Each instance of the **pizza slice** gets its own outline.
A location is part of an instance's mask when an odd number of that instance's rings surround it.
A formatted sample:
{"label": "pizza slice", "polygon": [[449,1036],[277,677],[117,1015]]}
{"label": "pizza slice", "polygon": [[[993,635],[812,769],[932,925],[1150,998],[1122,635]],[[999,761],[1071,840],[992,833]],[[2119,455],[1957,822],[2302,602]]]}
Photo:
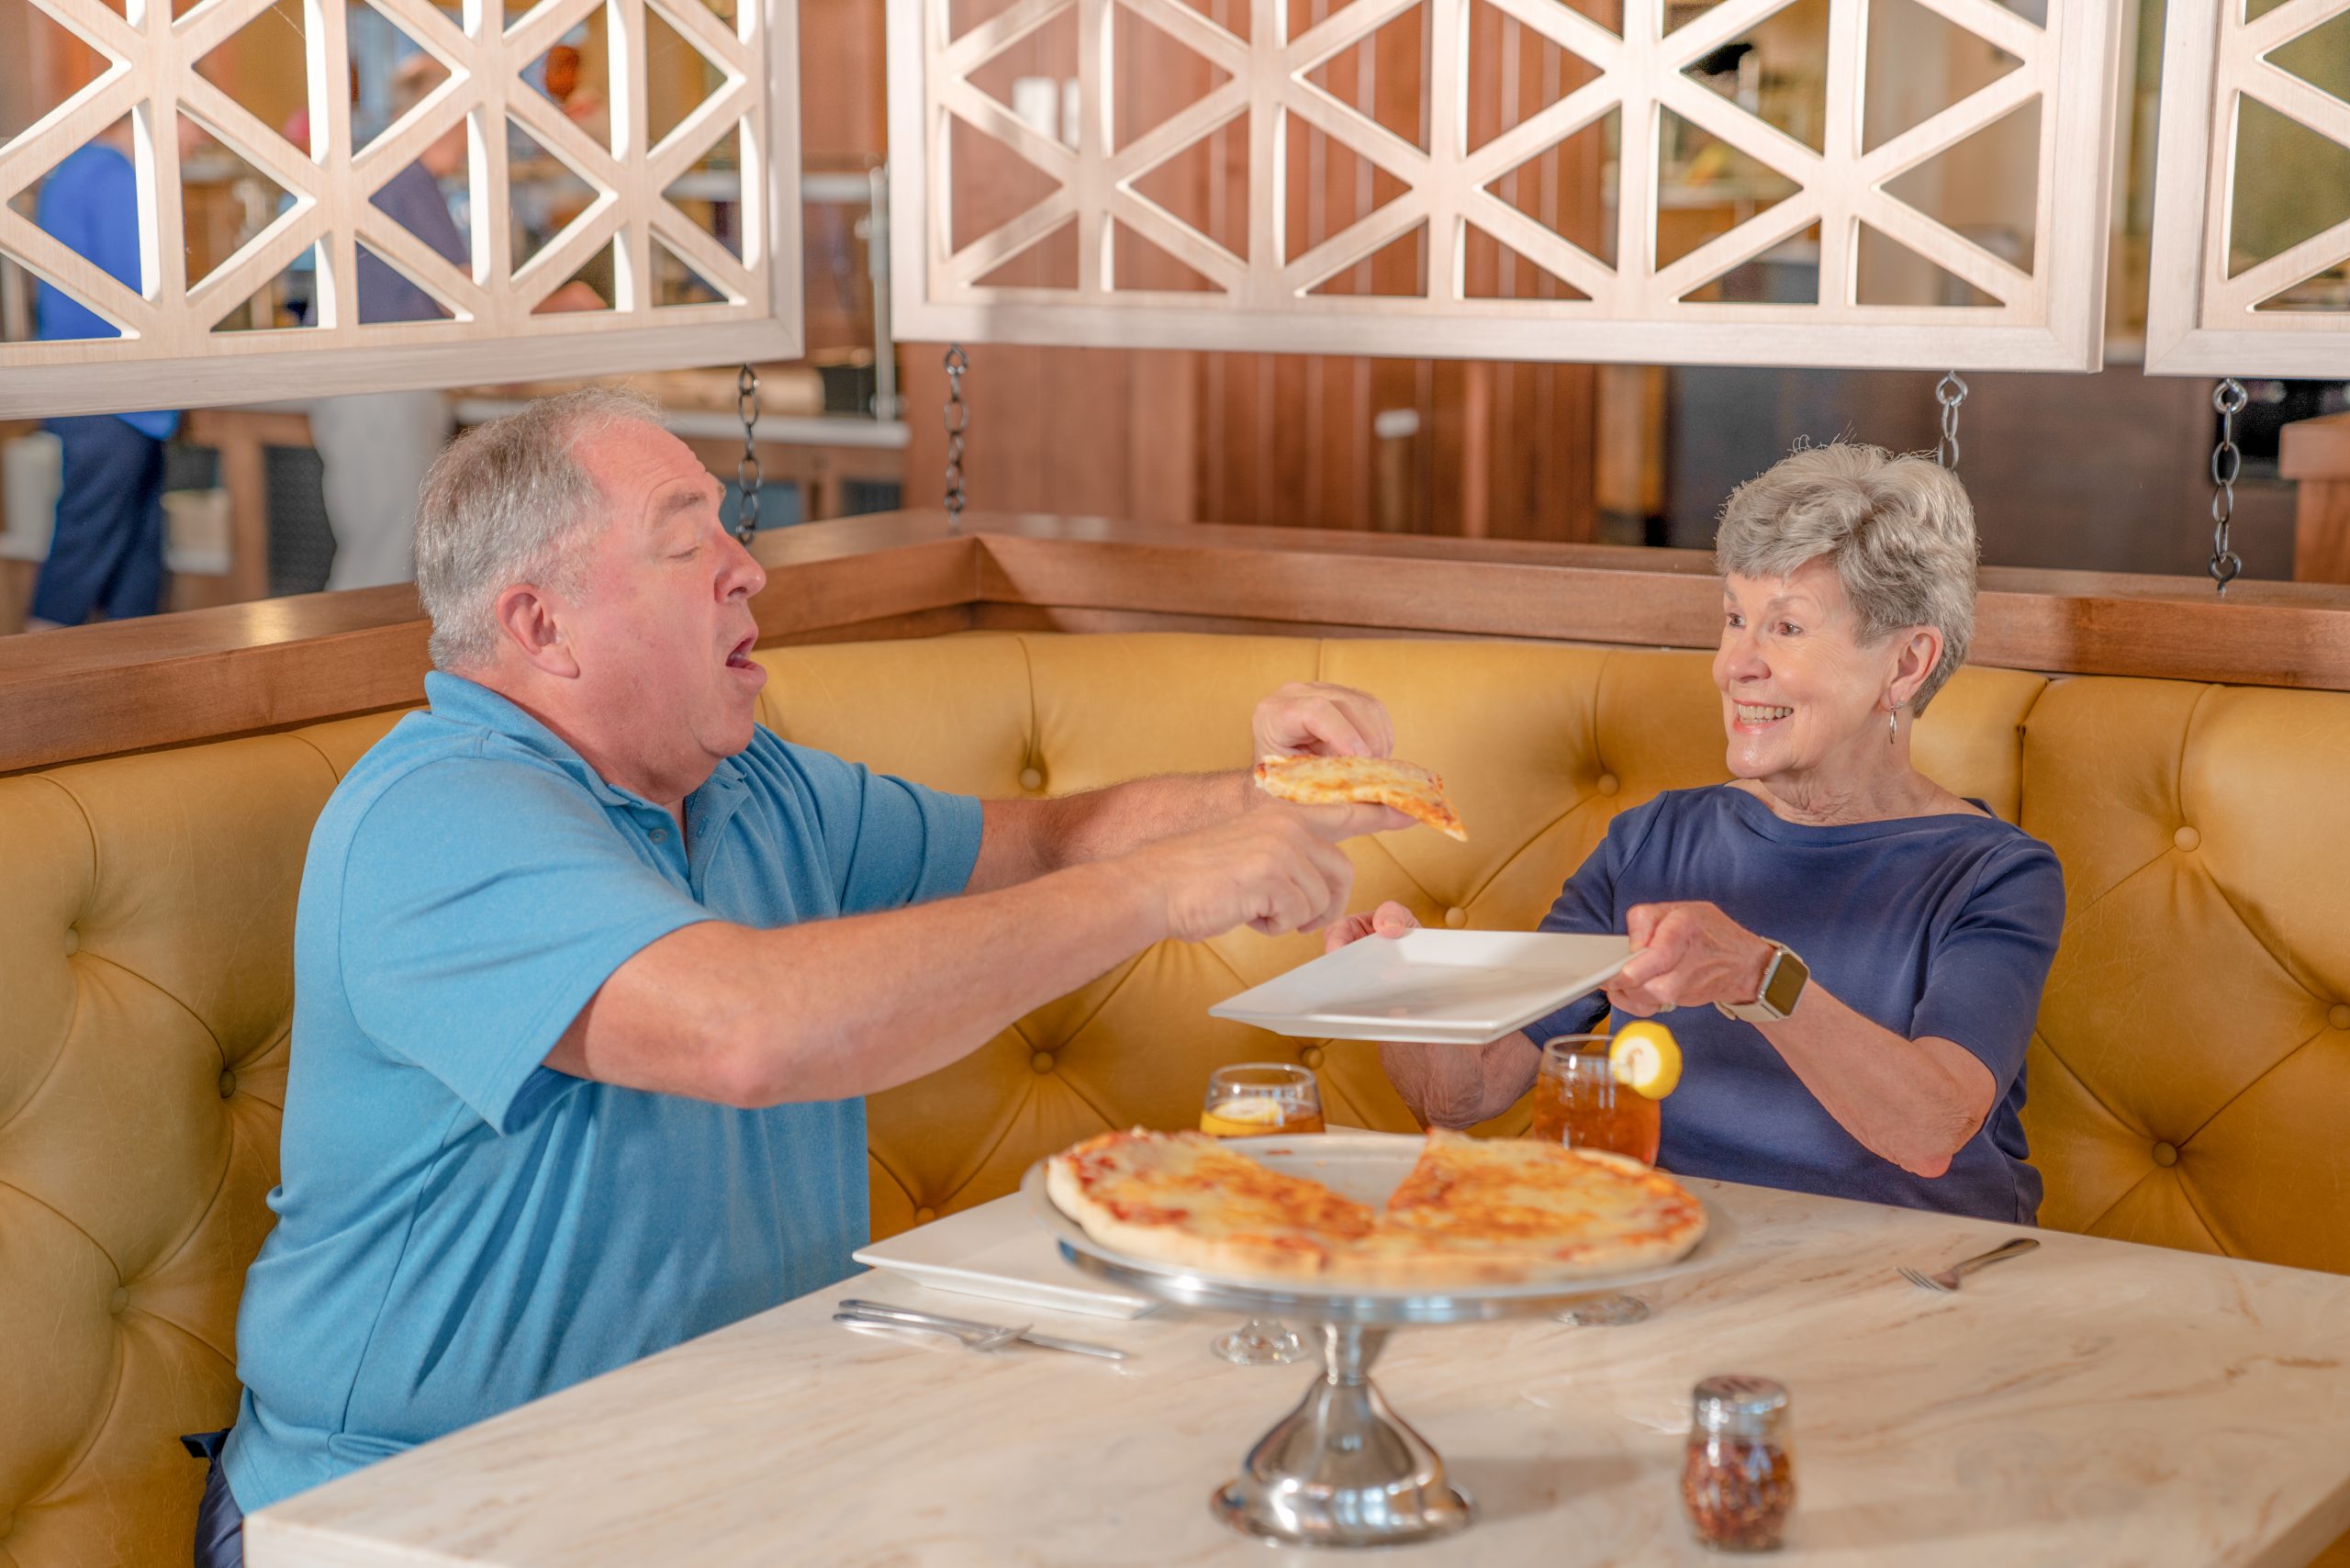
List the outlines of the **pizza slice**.
{"label": "pizza slice", "polygon": [[1134,1257],[1226,1274],[1298,1278],[1324,1276],[1337,1254],[1372,1231],[1374,1212],[1314,1181],[1281,1174],[1196,1131],[1164,1133],[1138,1129],[1100,1135],[1051,1158],[1047,1167],[1047,1191],[1055,1204],[1101,1243]]}
{"label": "pizza slice", "polygon": [[1460,842],[1467,839],[1460,820],[1445,795],[1442,778],[1419,766],[1392,758],[1348,756],[1292,756],[1264,757],[1254,768],[1256,787],[1280,800],[1311,805],[1363,802],[1388,805]]}

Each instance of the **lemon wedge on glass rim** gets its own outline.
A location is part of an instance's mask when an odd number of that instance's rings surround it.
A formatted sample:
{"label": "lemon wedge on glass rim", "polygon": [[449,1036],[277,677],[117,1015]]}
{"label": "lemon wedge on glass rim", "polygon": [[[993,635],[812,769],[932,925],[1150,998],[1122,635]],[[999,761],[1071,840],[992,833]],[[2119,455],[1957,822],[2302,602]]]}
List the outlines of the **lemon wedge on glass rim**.
{"label": "lemon wedge on glass rim", "polygon": [[1683,1055],[1672,1033],[1662,1024],[1644,1020],[1627,1023],[1611,1038],[1608,1054],[1611,1077],[1617,1082],[1648,1098],[1659,1101],[1673,1092],[1682,1074]]}

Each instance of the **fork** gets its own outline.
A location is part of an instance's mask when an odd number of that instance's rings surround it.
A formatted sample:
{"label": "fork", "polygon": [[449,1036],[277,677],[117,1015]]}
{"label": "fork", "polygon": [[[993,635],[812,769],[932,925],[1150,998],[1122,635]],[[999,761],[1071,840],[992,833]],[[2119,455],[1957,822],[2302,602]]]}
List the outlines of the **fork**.
{"label": "fork", "polygon": [[2023,1254],[2038,1248],[2041,1241],[2029,1238],[2019,1238],[1987,1252],[1963,1261],[1939,1273],[1929,1275],[1907,1266],[1900,1266],[1897,1271],[1913,1285],[1938,1293],[1954,1293],[1964,1276],[1995,1262]]}
{"label": "fork", "polygon": [[1034,1325],[1021,1325],[992,1328],[983,1332],[972,1332],[933,1321],[917,1321],[910,1318],[884,1317],[856,1312],[835,1312],[833,1321],[857,1330],[890,1330],[904,1329],[938,1334],[956,1339],[967,1350],[983,1352],[996,1351],[1022,1338]]}

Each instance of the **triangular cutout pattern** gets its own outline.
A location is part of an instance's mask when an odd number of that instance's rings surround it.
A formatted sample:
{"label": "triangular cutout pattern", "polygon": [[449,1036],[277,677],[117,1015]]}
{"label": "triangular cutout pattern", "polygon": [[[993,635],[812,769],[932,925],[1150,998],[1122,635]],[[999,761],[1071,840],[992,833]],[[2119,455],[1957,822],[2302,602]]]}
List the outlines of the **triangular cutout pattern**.
{"label": "triangular cutout pattern", "polygon": [[1077,13],[1074,8],[1063,11],[972,70],[966,78],[971,86],[1006,107],[1038,133],[1073,148],[1076,144],[1077,117],[1072,111],[1079,69]]}
{"label": "triangular cutout pattern", "polygon": [[1860,223],[1856,259],[1855,300],[1861,306],[1930,308],[1998,308],[2002,302],[1864,222]]}
{"label": "triangular cutout pattern", "polygon": [[742,206],[737,197],[740,188],[742,124],[728,129],[688,172],[663,191],[664,198],[740,261],[743,256]]}
{"label": "triangular cutout pattern", "polygon": [[[184,246],[188,286],[192,290],[229,261],[242,246],[270,224],[293,198],[280,183],[222,143],[207,142],[202,159],[210,178],[202,187],[188,184],[189,162],[182,162]],[[252,220],[242,203],[222,203],[219,192],[249,181],[260,188],[264,209],[257,223]],[[212,183],[225,170],[229,178]]]}
{"label": "triangular cutout pattern", "polygon": [[1113,28],[1113,80],[1122,86],[1114,95],[1113,146],[1121,151],[1231,79],[1231,73],[1185,46],[1125,6],[1112,6],[1109,17]]}
{"label": "triangular cutout pattern", "polygon": [[1712,199],[1703,211],[1707,220],[1662,227],[1657,240],[1659,270],[1671,266],[1709,241],[1771,209],[1799,191],[1800,185],[1778,170],[1667,109],[1660,109],[1662,123],[1661,145],[1666,150],[1670,185],[1704,191]]}
{"label": "triangular cutout pattern", "polygon": [[301,330],[317,326],[319,319],[315,304],[318,250],[312,246],[248,300],[228,312],[210,330],[216,334]]}
{"label": "triangular cutout pattern", "polygon": [[1233,35],[1237,40],[1245,42],[1249,39],[1252,21],[1250,0],[1180,0],[1180,2]]}
{"label": "triangular cutout pattern", "polygon": [[551,47],[521,72],[522,80],[607,151],[611,149],[610,105],[610,95],[604,55],[583,33],[576,31]]}
{"label": "triangular cutout pattern", "polygon": [[1884,192],[1945,225],[2029,274],[2035,268],[2037,200],[2033,179],[2017,173],[2036,168],[2042,125],[2041,99],[2036,95],[2012,112],[1884,185]]}
{"label": "triangular cutout pattern", "polygon": [[2288,0],[2244,0],[2244,14],[2245,26],[2256,22],[2271,11],[2288,2]]}
{"label": "triangular cutout pattern", "polygon": [[1074,218],[1047,234],[1044,239],[976,280],[973,287],[1018,287],[1075,290],[1079,282],[1078,231]]}
{"label": "triangular cutout pattern", "polygon": [[[1498,84],[1498,91],[1473,95],[1469,105],[1467,148],[1472,153],[1598,77],[1598,68],[1483,0],[1472,0],[1469,21],[1469,78],[1472,82]],[[1511,62],[1515,62],[1515,80],[1506,73]]]}
{"label": "triangular cutout pattern", "polygon": [[1319,297],[1426,297],[1427,291],[1427,226],[1425,222],[1383,246],[1362,262],[1337,274],[1309,289],[1308,294]]}
{"label": "triangular cutout pattern", "polygon": [[1468,298],[1495,299],[1583,300],[1591,297],[1528,259],[1472,223],[1466,230],[1463,258],[1463,296]]}
{"label": "triangular cutout pattern", "polygon": [[1760,21],[1754,28],[1689,65],[1684,73],[1817,152],[1823,148],[1830,0],[1796,0]]}
{"label": "triangular cutout pattern", "polygon": [[651,242],[653,270],[653,304],[657,308],[729,303],[726,295],[698,272],[657,236]]}
{"label": "triangular cutout pattern", "polygon": [[952,210],[951,249],[957,252],[1050,198],[1060,187],[1056,180],[1005,145],[959,118],[949,116],[949,173]]}
{"label": "triangular cutout pattern", "polygon": [[1389,205],[1410,190],[1407,183],[1295,115],[1286,117],[1287,185],[1293,195],[1284,238],[1284,264]]}
{"label": "triangular cutout pattern", "polygon": [[523,130],[518,122],[509,121],[509,146],[512,266],[517,273],[543,250],[558,240],[595,200],[596,188]]}
{"label": "triangular cutout pattern", "polygon": [[611,311],[618,266],[617,241],[598,250],[565,283],[544,298],[532,313],[537,315],[582,314]]}
{"label": "triangular cutout pattern", "polygon": [[2345,263],[2298,283],[2260,303],[2255,308],[2266,312],[2322,312],[2350,316],[2350,263]]}
{"label": "triangular cutout pattern", "polygon": [[442,320],[453,319],[453,313],[440,300],[362,242],[357,247],[358,291],[358,319],[362,324],[397,321]]}
{"label": "triangular cutout pattern", "polygon": [[49,62],[50,70],[29,72],[30,81],[17,81],[11,92],[0,99],[0,149],[6,145],[103,75],[107,67],[107,58],[33,6],[18,3],[10,9],[26,19],[16,41],[32,61]]}
{"label": "triangular cutout pattern", "polygon": [[278,0],[196,61],[193,70],[308,157],[313,151],[308,111],[301,99],[298,71],[291,93],[268,90],[282,84],[277,73],[255,70],[256,62],[283,60],[299,62],[308,57],[300,0]]}
{"label": "triangular cutout pattern", "polygon": [[400,124],[409,110],[450,76],[449,67],[385,12],[364,0],[350,7],[349,23],[353,58],[375,57],[377,70],[385,69],[381,62],[398,58],[390,67],[379,114],[365,114],[354,106],[354,129],[363,151]]}
{"label": "triangular cutout pattern", "polygon": [[[1869,0],[1864,87],[1863,147],[1870,151],[2018,69],[2022,62],[1912,0]],[[1919,70],[1919,62],[1943,62],[1938,73]]]}
{"label": "triangular cutout pattern", "polygon": [[2270,62],[2338,99],[2350,103],[2350,12],[2343,12],[2271,50],[2266,58]]}
{"label": "triangular cutout pattern", "polygon": [[[14,265],[6,270],[6,285],[19,290],[28,330],[36,335],[42,325],[50,326],[50,341],[102,341],[120,338],[121,330],[115,323],[97,314],[95,305],[77,294],[38,282],[28,269]],[[50,176],[76,156],[116,158],[123,155],[106,144],[94,140],[62,160],[43,177],[9,198],[8,207],[25,220],[39,226],[40,196]],[[96,260],[65,236],[51,236],[85,261]],[[135,290],[140,284],[134,257],[132,276],[119,280]],[[13,257],[13,253],[0,248],[0,256]]]}
{"label": "triangular cutout pattern", "polygon": [[1131,187],[1135,194],[1162,207],[1232,253],[1245,259],[1248,253],[1248,117],[1245,114],[1228,125],[1195,141],[1136,179]]}
{"label": "triangular cutout pattern", "polygon": [[1611,107],[1604,116],[1489,184],[1485,189],[1507,205],[1540,223],[1613,269],[1617,261],[1617,229],[1613,213],[1600,196],[1611,183],[1619,154],[1621,113]]}
{"label": "triangular cutout pattern", "polygon": [[650,144],[658,146],[680,123],[725,84],[724,72],[649,6],[643,9],[647,93],[647,134]]}
{"label": "triangular cutout pattern", "polygon": [[2350,150],[2247,95],[2239,98],[2228,275],[2233,277],[2349,217],[2338,194],[2350,190]]}
{"label": "triangular cutout pattern", "polygon": [[1112,280],[1115,290],[1212,293],[1224,292],[1215,283],[1121,221],[1112,219]]}
{"label": "triangular cutout pattern", "polygon": [[1817,222],[1801,233],[1779,243],[1684,295],[1681,302],[1694,304],[1818,304],[1821,227]]}
{"label": "triangular cutout pattern", "polygon": [[[1424,151],[1429,148],[1426,114],[1430,101],[1427,52],[1423,40],[1428,23],[1428,6],[1416,3],[1357,44],[1345,49],[1304,75],[1304,80],[1325,90],[1345,106]],[[1376,62],[1373,71],[1365,72],[1363,58],[1367,50]]]}

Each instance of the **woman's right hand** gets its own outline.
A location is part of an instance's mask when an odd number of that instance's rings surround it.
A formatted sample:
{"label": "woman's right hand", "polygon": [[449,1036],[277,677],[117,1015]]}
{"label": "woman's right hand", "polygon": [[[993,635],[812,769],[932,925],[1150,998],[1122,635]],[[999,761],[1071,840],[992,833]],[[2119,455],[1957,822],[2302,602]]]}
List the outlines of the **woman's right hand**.
{"label": "woman's right hand", "polygon": [[1399,902],[1388,901],[1371,912],[1350,915],[1330,925],[1326,932],[1326,954],[1373,935],[1393,939],[1420,927],[1420,924],[1412,912]]}

